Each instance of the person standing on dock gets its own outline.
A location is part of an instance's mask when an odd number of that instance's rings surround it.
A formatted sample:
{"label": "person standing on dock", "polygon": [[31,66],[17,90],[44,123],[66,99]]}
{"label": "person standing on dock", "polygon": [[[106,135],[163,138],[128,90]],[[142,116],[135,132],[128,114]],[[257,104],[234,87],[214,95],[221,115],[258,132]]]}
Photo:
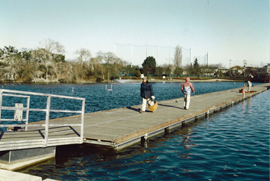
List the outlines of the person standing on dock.
{"label": "person standing on dock", "polygon": [[190,78],[188,77],[186,77],[186,81],[182,84],[181,89],[181,90],[184,95],[184,109],[188,110],[189,108],[190,101],[191,89],[194,94],[195,92],[195,90],[191,82],[190,83]]}
{"label": "person standing on dock", "polygon": [[142,103],[142,107],[140,113],[144,113],[145,111],[147,102],[150,98],[155,99],[152,86],[151,83],[148,82],[147,77],[143,77],[143,81],[141,85],[141,91]]}
{"label": "person standing on dock", "polygon": [[248,90],[250,93],[252,85],[251,80],[252,79],[248,79]]}

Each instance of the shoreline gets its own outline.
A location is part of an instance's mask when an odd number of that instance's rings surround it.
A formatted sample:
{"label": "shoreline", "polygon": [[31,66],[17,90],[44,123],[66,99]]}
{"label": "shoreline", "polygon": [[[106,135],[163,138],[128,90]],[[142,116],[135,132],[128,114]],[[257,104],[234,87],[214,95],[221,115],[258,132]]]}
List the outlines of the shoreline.
{"label": "shoreline", "polygon": [[[243,79],[243,80],[224,79],[215,78],[213,79],[191,79],[191,82],[244,82],[247,81]],[[150,78],[149,80],[148,78],[149,82],[155,83],[159,83],[164,82],[170,83],[185,82],[185,80],[183,79],[171,79],[173,80],[165,79],[167,80],[161,79],[154,79]],[[115,83],[127,83],[142,82],[142,80],[140,79],[135,80],[133,79],[116,79],[112,82]]]}
{"label": "shoreline", "polygon": [[[139,77],[138,79],[115,79],[111,81],[105,81],[98,83],[97,82],[93,80],[87,81],[69,82],[61,83],[63,82],[49,81],[45,82],[45,81],[23,82],[19,81],[0,81],[0,84],[99,84],[118,83],[122,84],[127,83],[139,83],[142,81]],[[191,77],[191,82],[246,82],[246,80],[244,79],[236,79],[238,80],[230,79],[215,78],[203,79],[192,79]],[[149,82],[155,83],[159,83],[164,82],[170,83],[185,82],[185,80],[183,79],[160,79],[148,78]]]}

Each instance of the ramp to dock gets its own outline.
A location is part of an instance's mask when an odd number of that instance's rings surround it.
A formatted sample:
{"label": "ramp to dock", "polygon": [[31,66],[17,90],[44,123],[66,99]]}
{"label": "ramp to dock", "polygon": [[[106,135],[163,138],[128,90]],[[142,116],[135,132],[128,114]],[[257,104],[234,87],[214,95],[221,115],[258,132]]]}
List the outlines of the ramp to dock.
{"label": "ramp to dock", "polygon": [[[85,98],[82,98],[41,93],[21,91],[14,90],[0,89],[0,128],[5,127],[10,129],[13,131],[0,132],[0,152],[2,151],[19,150],[24,149],[39,148],[63,145],[72,144],[83,144],[83,135],[85,104]],[[49,120],[51,112],[56,113],[73,113],[80,114],[79,119],[80,121],[73,125],[73,121],[68,124],[59,124],[55,119],[54,124]],[[67,110],[51,109],[52,98],[57,98],[59,102],[62,99],[80,101],[76,103],[81,103],[81,107],[80,110]],[[31,102],[36,100],[31,99],[31,96],[41,97],[45,97],[46,103],[46,108],[30,108]],[[44,121],[29,123],[29,112],[43,112],[45,116]],[[26,104],[20,103],[15,103],[15,107],[11,106],[7,101],[3,101],[3,97],[7,97],[10,101],[10,97],[14,97],[18,99],[26,99]],[[10,116],[6,115],[2,117],[2,111],[14,111],[14,118],[10,118]],[[77,115],[76,119],[79,117]],[[77,130],[74,129],[75,126]],[[25,115],[22,113],[25,112]],[[64,103],[62,100],[62,104]],[[1,158],[1,152],[0,155]]]}
{"label": "ramp to dock", "polygon": [[62,145],[75,144],[81,144],[80,131],[81,130],[75,130],[70,126],[60,126],[58,127],[50,127],[48,132],[49,136],[49,137],[45,146],[45,131],[44,127],[36,128],[31,128],[30,127],[28,131],[14,131],[0,132],[0,151],[12,150],[25,149],[54,146]]}

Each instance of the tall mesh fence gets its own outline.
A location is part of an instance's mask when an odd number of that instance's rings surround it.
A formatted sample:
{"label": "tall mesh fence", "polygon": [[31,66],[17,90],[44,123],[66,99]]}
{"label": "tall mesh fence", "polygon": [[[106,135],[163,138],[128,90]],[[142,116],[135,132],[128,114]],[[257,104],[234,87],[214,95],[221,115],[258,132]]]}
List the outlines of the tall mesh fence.
{"label": "tall mesh fence", "polygon": [[[170,46],[152,45],[144,44],[146,45],[125,44],[115,44],[115,53],[117,57],[121,58],[121,59],[130,63],[133,65],[137,65],[141,66],[144,61],[146,57],[151,56],[155,58],[157,65],[157,66],[161,66],[165,64],[170,64],[174,65],[174,61],[175,47]],[[192,55],[192,49],[182,48],[182,61],[181,66],[184,66],[189,65],[194,63],[195,58],[197,58],[199,65],[203,65],[207,64],[208,55],[206,54],[200,54]]]}

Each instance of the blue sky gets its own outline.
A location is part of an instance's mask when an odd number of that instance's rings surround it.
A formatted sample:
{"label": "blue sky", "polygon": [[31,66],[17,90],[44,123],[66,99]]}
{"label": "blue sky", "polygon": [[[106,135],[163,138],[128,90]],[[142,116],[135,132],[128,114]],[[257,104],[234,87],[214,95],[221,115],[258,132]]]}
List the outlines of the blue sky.
{"label": "blue sky", "polygon": [[[72,59],[77,56],[74,52],[81,48],[89,49],[94,57],[98,51],[111,52],[135,65],[141,65],[146,55],[146,43],[148,56],[153,56],[158,60],[158,64],[171,63],[176,45],[183,47],[184,63],[190,59],[190,47],[192,51],[192,56],[204,57],[208,53],[209,64],[221,64],[228,68],[230,58],[232,65],[243,65],[243,60],[247,60],[247,64],[260,66],[263,61],[263,64],[270,63],[270,55],[269,0],[135,0],[37,0],[0,0],[0,48],[10,45],[20,49],[24,48],[31,49],[43,46],[39,43],[48,38],[61,43],[65,48],[66,59]],[[203,57],[198,63],[206,63]]]}

